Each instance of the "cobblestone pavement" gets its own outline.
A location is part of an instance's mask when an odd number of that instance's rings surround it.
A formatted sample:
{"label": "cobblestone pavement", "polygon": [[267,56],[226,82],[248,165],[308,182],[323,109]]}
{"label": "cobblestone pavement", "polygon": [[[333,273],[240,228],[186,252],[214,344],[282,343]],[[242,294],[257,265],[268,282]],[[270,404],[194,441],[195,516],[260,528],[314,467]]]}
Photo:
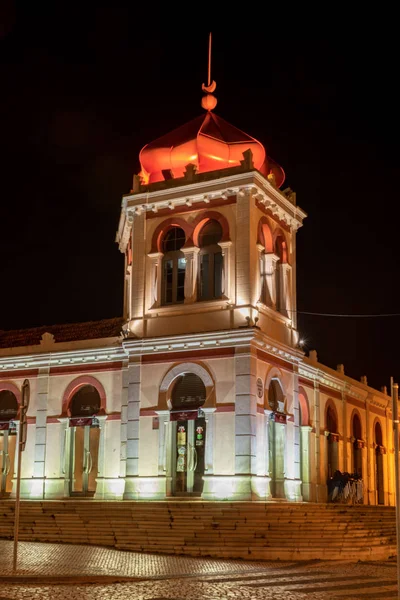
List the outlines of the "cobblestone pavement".
{"label": "cobblestone pavement", "polygon": [[[56,544],[20,543],[18,575],[24,577],[31,575],[43,577],[72,577],[70,584],[26,583],[13,583],[5,577],[11,574],[12,542],[0,541],[0,600],[65,600],[194,600],[250,600],[334,599],[359,600],[397,598],[396,573],[396,563],[391,561],[378,563],[370,562],[356,563],[320,561],[286,562],[259,562],[168,556],[125,552],[107,548]],[[110,575],[117,577],[141,577],[142,581],[101,582],[101,577]],[[97,577],[97,583],[76,583],[73,576]]]}

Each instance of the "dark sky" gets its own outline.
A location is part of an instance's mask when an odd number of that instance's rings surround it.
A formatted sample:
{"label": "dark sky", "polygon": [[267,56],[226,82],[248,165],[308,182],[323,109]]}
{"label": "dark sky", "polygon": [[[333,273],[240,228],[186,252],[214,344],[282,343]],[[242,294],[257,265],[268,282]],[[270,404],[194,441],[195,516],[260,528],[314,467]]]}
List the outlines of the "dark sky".
{"label": "dark sky", "polygon": [[[153,3],[138,13],[136,3],[99,2],[96,9],[64,2],[16,2],[4,0],[0,4],[0,107],[1,297],[0,330],[113,317],[122,313],[123,258],[114,242],[122,194],[130,191],[133,172],[139,171],[138,154],[143,145],[200,114],[201,84],[206,79],[208,30],[213,28],[213,77],[217,80],[218,114],[261,141],[287,172],[286,184],[296,190],[298,203],[309,215],[298,235],[298,311],[329,313],[400,313],[397,290],[399,202],[398,193],[398,106],[394,86],[397,58],[396,38],[380,33],[380,43],[371,44],[369,32],[343,39],[340,30],[331,35],[292,35],[266,25],[260,28],[222,25],[213,18],[201,19],[184,4],[180,10],[181,27],[174,26],[174,15]],[[373,386],[389,385],[390,376],[400,379],[399,353],[400,317],[355,319],[299,315],[299,325],[308,350],[316,347],[320,360],[333,367],[344,362],[346,373],[358,379],[364,373]]]}

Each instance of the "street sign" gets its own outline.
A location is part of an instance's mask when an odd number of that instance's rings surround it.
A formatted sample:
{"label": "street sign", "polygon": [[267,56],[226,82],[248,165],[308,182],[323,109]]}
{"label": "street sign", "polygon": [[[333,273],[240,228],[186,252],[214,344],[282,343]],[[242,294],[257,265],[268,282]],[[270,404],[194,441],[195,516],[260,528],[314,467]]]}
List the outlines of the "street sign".
{"label": "street sign", "polygon": [[13,561],[13,571],[17,571],[18,543],[19,524],[20,502],[20,493],[21,471],[22,451],[25,449],[27,433],[27,414],[30,398],[30,384],[28,379],[25,379],[22,385],[21,392],[20,421],[18,452],[17,479],[14,520],[14,538]]}
{"label": "street sign", "polygon": [[27,412],[29,407],[30,397],[30,387],[29,380],[25,379],[22,386],[21,414],[20,419],[20,450],[23,451],[25,450],[27,435]]}

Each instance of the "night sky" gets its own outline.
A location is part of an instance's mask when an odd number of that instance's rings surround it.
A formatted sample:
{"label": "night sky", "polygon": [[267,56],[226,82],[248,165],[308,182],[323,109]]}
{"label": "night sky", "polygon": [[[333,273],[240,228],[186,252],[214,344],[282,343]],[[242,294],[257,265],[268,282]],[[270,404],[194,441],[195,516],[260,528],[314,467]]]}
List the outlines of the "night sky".
{"label": "night sky", "polygon": [[[298,311],[353,314],[400,313],[397,291],[399,204],[397,185],[398,169],[398,109],[392,72],[397,71],[395,39],[388,35],[373,45],[367,36],[346,42],[339,36],[286,35],[267,26],[263,29],[222,27],[212,18],[199,19],[182,4],[180,17],[187,26],[172,27],[173,14],[159,11],[156,2],[138,14],[135,3],[102,2],[95,10],[65,2],[15,4],[10,0],[0,2],[0,108],[1,294],[0,330],[114,317],[122,314],[123,258],[114,242],[122,194],[130,192],[133,174],[139,170],[138,153],[143,145],[200,114],[201,84],[206,80],[208,31],[213,30],[213,77],[217,82],[217,114],[262,142],[271,156],[286,169],[286,185],[296,190],[298,203],[309,215],[298,234]],[[317,348],[319,360],[332,367],[344,362],[346,373],[358,379],[365,374],[372,386],[389,385],[390,375],[400,380],[399,352],[400,318],[344,318],[299,315],[299,328],[306,341],[306,350]]]}

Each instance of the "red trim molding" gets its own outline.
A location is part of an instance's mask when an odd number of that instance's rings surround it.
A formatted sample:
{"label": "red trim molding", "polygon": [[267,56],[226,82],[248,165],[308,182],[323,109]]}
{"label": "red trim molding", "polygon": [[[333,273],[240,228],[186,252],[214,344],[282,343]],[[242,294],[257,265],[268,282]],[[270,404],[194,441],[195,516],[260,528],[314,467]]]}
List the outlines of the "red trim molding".
{"label": "red trim molding", "polygon": [[111,421],[116,421],[121,420],[121,414],[120,412],[117,412],[108,414],[107,413],[106,420]]}
{"label": "red trim molding", "polygon": [[196,202],[195,206],[181,206],[177,207],[172,212],[169,208],[161,209],[156,213],[150,211],[146,212],[146,220],[166,216],[170,216],[175,210],[177,214],[183,214],[191,212],[197,212],[200,210],[215,208],[232,204],[236,204],[236,196],[232,196],[225,200],[221,198],[210,199],[209,203],[204,203],[204,206],[201,206],[202,202]]}
{"label": "red trim molding", "polygon": [[235,410],[235,404],[221,404],[216,407],[216,411],[215,412],[223,413],[226,412],[234,412]]}
{"label": "red trim molding", "polygon": [[350,405],[363,409],[367,408],[366,407],[365,402],[361,401],[360,400],[355,398],[348,395],[346,395],[346,402]]}
{"label": "red trim molding", "polygon": [[38,374],[38,369],[28,369],[26,370],[4,371],[0,372],[0,379],[8,379],[27,378],[31,377],[32,378],[36,378]]}
{"label": "red trim molding", "polygon": [[164,353],[153,355],[146,355],[142,356],[142,363],[146,364],[150,364],[162,362],[169,362],[179,360],[197,360],[195,359],[201,360],[205,358],[222,358],[234,355],[236,348],[230,347],[228,348],[218,348],[203,350],[198,350],[183,352],[178,352]]}
{"label": "red trim molding", "polygon": [[57,375],[61,374],[63,375],[70,374],[91,372],[112,371],[117,371],[122,369],[122,362],[120,361],[118,362],[87,365],[75,365],[73,366],[69,365],[58,367],[53,367],[49,370],[51,375]]}
{"label": "red trim molding", "polygon": [[314,386],[313,382],[308,380],[301,377],[299,377],[298,382],[299,380],[299,384],[309,387],[312,390],[314,390]]}
{"label": "red trim molding", "polygon": [[261,349],[257,349],[257,357],[264,362],[284,368],[290,371],[294,370],[293,364],[283,359],[278,358]]}
{"label": "red trim molding", "polygon": [[342,394],[336,390],[324,385],[320,385],[319,388],[320,392],[321,392],[329,396],[337,399],[342,400]]}

